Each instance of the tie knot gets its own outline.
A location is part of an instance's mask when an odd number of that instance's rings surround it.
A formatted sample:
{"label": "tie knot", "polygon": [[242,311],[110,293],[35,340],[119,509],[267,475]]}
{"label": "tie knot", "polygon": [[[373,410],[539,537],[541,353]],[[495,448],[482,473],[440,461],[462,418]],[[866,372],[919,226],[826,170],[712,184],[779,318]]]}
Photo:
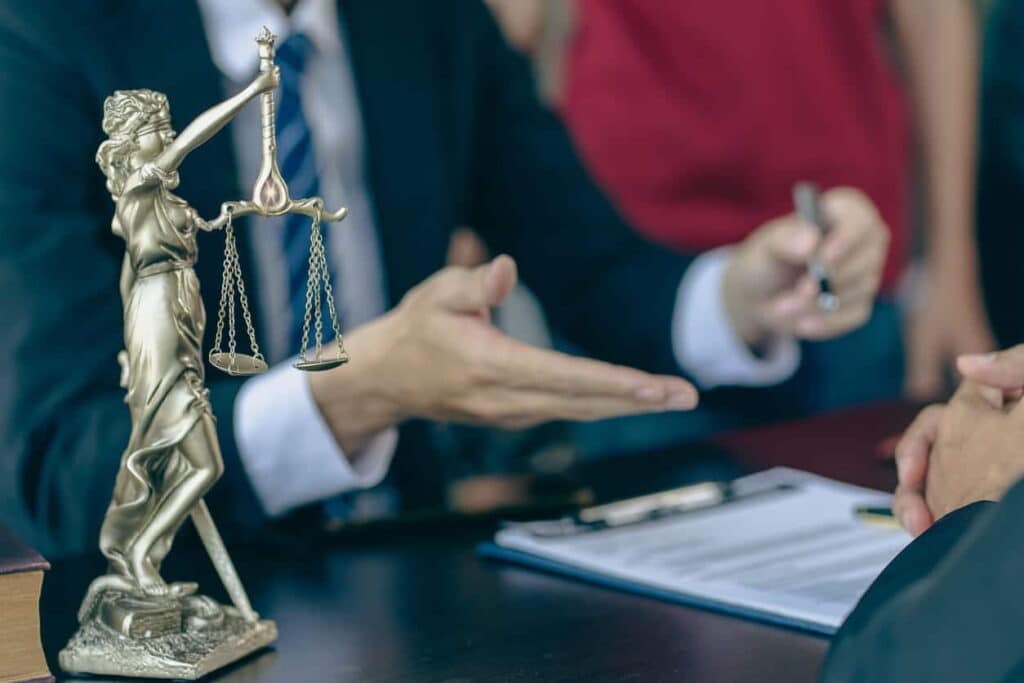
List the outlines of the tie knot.
{"label": "tie knot", "polygon": [[282,71],[282,78],[286,79],[290,76],[297,76],[302,73],[305,63],[313,48],[311,40],[304,33],[293,33],[276,49],[276,60]]}

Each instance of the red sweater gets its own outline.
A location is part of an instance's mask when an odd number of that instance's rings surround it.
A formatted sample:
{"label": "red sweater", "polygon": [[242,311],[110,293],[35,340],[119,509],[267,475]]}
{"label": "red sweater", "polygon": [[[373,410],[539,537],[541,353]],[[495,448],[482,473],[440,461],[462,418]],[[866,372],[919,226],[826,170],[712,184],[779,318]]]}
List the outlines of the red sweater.
{"label": "red sweater", "polygon": [[825,188],[844,184],[862,189],[876,204],[893,233],[885,283],[891,286],[904,265],[907,248],[909,147],[908,110],[902,88],[883,45],[882,28],[886,18],[886,0],[577,0],[578,26],[569,55],[564,115],[587,165],[635,226],[651,239],[682,249],[702,250],[740,241],[763,222],[792,211],[791,186],[798,180],[813,180]]}

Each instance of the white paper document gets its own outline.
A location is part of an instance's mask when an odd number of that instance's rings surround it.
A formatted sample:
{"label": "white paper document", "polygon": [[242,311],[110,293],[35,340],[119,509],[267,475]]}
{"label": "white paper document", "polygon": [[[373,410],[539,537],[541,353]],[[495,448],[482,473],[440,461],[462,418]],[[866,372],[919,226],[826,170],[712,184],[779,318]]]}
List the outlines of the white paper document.
{"label": "white paper document", "polygon": [[721,505],[624,526],[557,537],[543,537],[531,532],[531,524],[514,525],[497,533],[496,544],[564,565],[591,575],[678,596],[686,601],[793,624],[825,633],[834,632],[878,574],[911,540],[905,532],[869,525],[854,515],[857,506],[888,507],[890,495],[785,468],[776,468],[734,481],[737,499]]}

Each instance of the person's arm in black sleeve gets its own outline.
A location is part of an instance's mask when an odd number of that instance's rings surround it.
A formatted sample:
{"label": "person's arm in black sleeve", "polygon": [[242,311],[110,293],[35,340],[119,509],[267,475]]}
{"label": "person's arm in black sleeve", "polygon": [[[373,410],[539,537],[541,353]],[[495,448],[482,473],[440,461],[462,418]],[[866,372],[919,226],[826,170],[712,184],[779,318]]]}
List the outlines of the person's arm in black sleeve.
{"label": "person's arm in black sleeve", "polygon": [[101,142],[100,103],[95,102],[82,79],[59,51],[47,49],[46,35],[26,29],[24,17],[9,6],[0,16],[0,121],[0,313],[5,331],[0,337],[0,495],[4,519],[45,553],[80,552],[93,545],[131,425],[118,381],[117,353],[121,348],[121,307],[117,292],[121,256],[109,228],[110,214],[101,214],[104,181],[90,154]]}
{"label": "person's arm in black sleeve", "polygon": [[1024,621],[1024,553],[1024,483],[1020,483],[999,503],[979,502],[949,514],[910,544],[886,569],[868,591],[837,634],[821,675],[825,683],[903,681],[955,682],[970,681],[1014,681],[1024,679],[1024,648],[1021,644],[1020,626]]}
{"label": "person's arm in black sleeve", "polygon": [[528,62],[508,45],[483,3],[462,3],[459,11],[478,13],[470,21],[463,18],[477,34],[482,100],[476,134],[474,190],[470,221],[493,250],[508,253],[517,259],[525,283],[537,294],[553,326],[588,351],[604,359],[661,373],[681,373],[672,347],[672,322],[679,286],[692,258],[654,246],[634,233],[584,169],[563,125],[539,100]]}

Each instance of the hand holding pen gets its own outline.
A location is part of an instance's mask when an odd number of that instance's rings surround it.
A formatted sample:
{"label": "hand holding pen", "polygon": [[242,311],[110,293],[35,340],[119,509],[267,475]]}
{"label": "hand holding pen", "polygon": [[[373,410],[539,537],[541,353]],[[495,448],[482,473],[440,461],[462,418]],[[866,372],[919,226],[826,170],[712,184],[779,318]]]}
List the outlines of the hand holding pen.
{"label": "hand holding pen", "polygon": [[817,194],[811,186],[794,191],[794,198],[800,194],[801,211],[767,222],[734,248],[722,282],[723,301],[737,335],[756,351],[776,338],[827,339],[847,333],[862,325],[871,314],[880,283],[888,247],[889,233],[873,204],[862,192],[849,188],[837,188]]}
{"label": "hand holding pen", "polygon": [[[820,192],[817,186],[808,182],[800,182],[795,185],[793,191],[794,204],[798,215],[802,220],[818,229],[821,235],[823,243],[827,239],[830,227],[830,222],[822,210],[820,200]],[[819,290],[816,302],[819,309],[826,312],[836,312],[839,308],[840,300],[832,290],[828,269],[822,258],[820,246],[808,261],[808,272],[817,285]]]}

